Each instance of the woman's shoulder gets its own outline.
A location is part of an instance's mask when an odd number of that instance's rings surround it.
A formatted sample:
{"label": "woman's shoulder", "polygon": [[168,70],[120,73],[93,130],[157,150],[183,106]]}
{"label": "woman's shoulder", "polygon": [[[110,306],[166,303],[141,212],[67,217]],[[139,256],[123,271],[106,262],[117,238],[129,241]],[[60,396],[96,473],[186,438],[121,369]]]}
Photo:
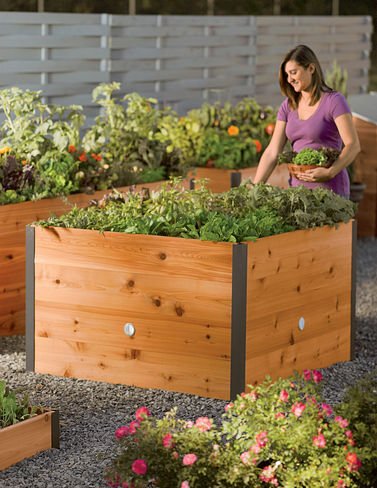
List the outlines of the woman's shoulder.
{"label": "woman's shoulder", "polygon": [[337,115],[351,111],[348,104],[345,96],[341,92],[335,91],[324,92],[325,99],[325,103],[328,108]]}
{"label": "woman's shoulder", "polygon": [[337,103],[338,101],[343,102],[347,101],[346,100],[346,97],[340,92],[333,90],[329,91],[325,91],[323,96],[330,102],[333,103]]}

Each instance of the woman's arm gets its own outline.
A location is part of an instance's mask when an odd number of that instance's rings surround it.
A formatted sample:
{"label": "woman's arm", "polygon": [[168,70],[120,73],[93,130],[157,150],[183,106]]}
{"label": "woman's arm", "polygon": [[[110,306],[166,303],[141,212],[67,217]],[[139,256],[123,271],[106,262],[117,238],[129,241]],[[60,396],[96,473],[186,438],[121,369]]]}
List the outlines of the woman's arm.
{"label": "woman's arm", "polygon": [[305,172],[305,174],[299,176],[302,181],[321,182],[327,181],[333,178],[344,168],[345,168],[353,162],[360,151],[360,144],[356,129],[353,123],[351,113],[347,113],[339,116],[335,119],[335,122],[344,145],[344,146],[338,158],[330,168],[320,168]]}
{"label": "woman's arm", "polygon": [[263,154],[258,165],[257,171],[254,180],[254,184],[261,182],[266,182],[276,166],[279,153],[281,153],[283,149],[287,139],[285,133],[286,122],[277,119],[273,134],[270,142]]}

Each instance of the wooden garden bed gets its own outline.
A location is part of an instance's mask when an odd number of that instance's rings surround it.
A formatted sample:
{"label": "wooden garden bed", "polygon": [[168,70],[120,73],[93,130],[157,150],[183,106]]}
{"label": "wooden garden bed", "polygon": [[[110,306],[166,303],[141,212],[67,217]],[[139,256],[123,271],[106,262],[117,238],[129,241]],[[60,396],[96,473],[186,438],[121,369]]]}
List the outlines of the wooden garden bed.
{"label": "wooden garden bed", "polygon": [[3,470],[24,459],[32,456],[42,451],[52,448],[59,448],[59,417],[57,411],[48,411],[0,430],[0,470]]}
{"label": "wooden garden bed", "polygon": [[[0,336],[24,334],[25,330],[25,226],[37,220],[48,218],[51,214],[60,215],[68,211],[73,204],[83,208],[94,198],[98,199],[111,190],[97,192],[93,194],[80,194],[70,195],[66,198],[47,199],[0,206]],[[162,182],[137,185],[137,188],[145,187],[158,188]],[[124,190],[130,187],[125,187],[118,190]]]}
{"label": "wooden garden bed", "polygon": [[[188,177],[190,179],[200,179],[204,178],[208,179],[208,188],[215,192],[224,192],[229,190],[230,188],[239,186],[241,182],[249,178],[254,179],[256,173],[257,167],[254,167],[237,170],[231,170],[214,168],[196,167],[189,172]],[[277,166],[268,181],[269,184],[283,188],[288,188],[289,172],[285,163]]]}
{"label": "wooden garden bed", "polygon": [[177,391],[224,399],[232,398],[249,384],[261,381],[267,373],[273,377],[290,375],[294,370],[324,367],[351,357],[353,311],[354,307],[352,250],[355,237],[353,221],[339,226],[292,232],[240,244],[218,243],[167,237],[114,233],[75,229],[27,227],[27,369],[50,374]]}

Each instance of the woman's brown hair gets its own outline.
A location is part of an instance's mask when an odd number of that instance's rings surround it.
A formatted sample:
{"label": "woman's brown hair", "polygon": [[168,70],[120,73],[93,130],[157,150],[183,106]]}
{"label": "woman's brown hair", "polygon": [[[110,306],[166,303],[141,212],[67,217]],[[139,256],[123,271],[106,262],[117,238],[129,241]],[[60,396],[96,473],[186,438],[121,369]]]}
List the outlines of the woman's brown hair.
{"label": "woman's brown hair", "polygon": [[289,105],[293,110],[297,109],[301,94],[296,92],[288,82],[288,77],[285,68],[287,61],[293,61],[306,69],[312,64],[314,67],[314,71],[312,75],[311,94],[310,106],[318,102],[321,96],[321,92],[326,91],[332,91],[332,89],[326,85],[322,69],[317,57],[313,51],[306,45],[299,45],[287,53],[280,67],[279,74],[279,81],[282,94],[288,97]]}

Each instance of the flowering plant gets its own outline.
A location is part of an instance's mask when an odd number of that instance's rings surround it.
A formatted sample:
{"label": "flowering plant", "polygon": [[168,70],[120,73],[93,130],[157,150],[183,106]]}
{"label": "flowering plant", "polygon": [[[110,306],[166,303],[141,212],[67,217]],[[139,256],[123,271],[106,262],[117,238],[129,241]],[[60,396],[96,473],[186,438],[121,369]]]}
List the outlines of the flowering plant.
{"label": "flowering plant", "polygon": [[323,375],[318,371],[304,371],[303,377],[297,376],[272,382],[269,377],[261,384],[238,396],[235,401],[226,405],[221,425],[217,426],[208,417],[201,417],[191,422],[177,419],[175,408],[161,419],[154,419],[144,406],[137,410],[135,420],[115,431],[119,442],[119,452],[107,473],[108,485],[112,487],[133,488],[152,486],[161,488],[228,487],[261,487],[272,486],[289,488],[310,487],[356,487],[364,452],[363,448],[356,446],[347,420],[334,414],[330,406],[322,402],[318,388]]}
{"label": "flowering plant", "polygon": [[236,169],[254,166],[258,163],[260,156],[267,145],[274,129],[273,121],[275,117],[275,111],[270,107],[261,107],[253,98],[245,98],[233,106],[229,101],[223,104],[217,103],[213,104],[205,103],[198,109],[191,110],[187,115],[186,120],[192,121],[192,127],[197,129],[201,136],[196,142],[196,164],[201,166]]}

